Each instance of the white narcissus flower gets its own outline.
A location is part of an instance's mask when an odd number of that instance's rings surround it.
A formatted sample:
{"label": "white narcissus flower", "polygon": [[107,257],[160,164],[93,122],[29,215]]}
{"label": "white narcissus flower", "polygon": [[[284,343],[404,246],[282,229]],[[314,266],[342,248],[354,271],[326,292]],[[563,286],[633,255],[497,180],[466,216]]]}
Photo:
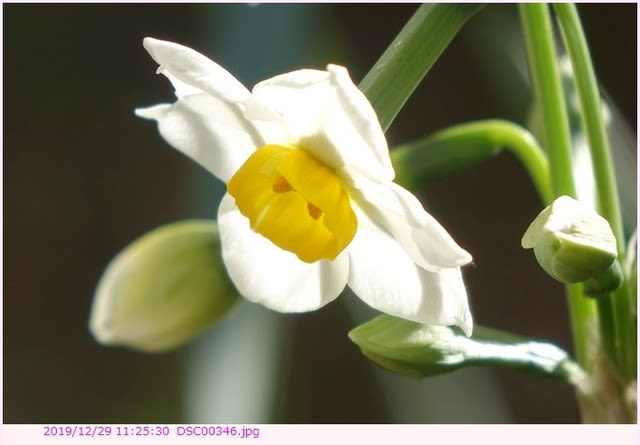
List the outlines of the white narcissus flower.
{"label": "white narcissus flower", "polygon": [[175,43],[145,37],[143,45],[160,66],[158,70],[170,80],[176,90],[177,102],[136,109],[137,116],[157,120],[162,137],[171,145],[180,150],[227,184],[227,191],[219,207],[218,220],[224,263],[233,282],[243,297],[281,312],[302,312],[318,309],[336,298],[347,284],[361,299],[377,310],[420,323],[459,326],[470,336],[472,321],[460,267],[471,262],[471,257],[423,207],[413,194],[393,182],[394,176],[385,137],[371,104],[352,82],[345,67],[330,64],[325,71],[305,69],[282,74],[256,84],[251,93],[227,71],[198,52]]}

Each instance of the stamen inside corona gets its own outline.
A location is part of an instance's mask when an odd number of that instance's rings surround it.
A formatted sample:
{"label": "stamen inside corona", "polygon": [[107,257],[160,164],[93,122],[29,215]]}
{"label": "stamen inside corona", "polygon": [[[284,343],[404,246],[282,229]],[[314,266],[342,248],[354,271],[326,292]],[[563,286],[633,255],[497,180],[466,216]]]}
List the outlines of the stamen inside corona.
{"label": "stamen inside corona", "polygon": [[322,210],[311,203],[308,203],[307,206],[309,215],[315,220],[318,220],[322,215]]}
{"label": "stamen inside corona", "polygon": [[273,191],[277,193],[284,193],[288,192],[293,191],[292,187],[287,181],[284,177],[279,176],[276,180],[273,185]]}
{"label": "stamen inside corona", "polygon": [[280,247],[294,253],[304,262],[312,262],[324,259],[333,260],[352,240],[356,232],[357,222],[349,197],[338,177],[327,167],[302,149],[277,145],[267,145],[260,148],[249,157],[227,184],[228,191],[234,198],[241,213],[249,219],[252,229],[266,237]]}

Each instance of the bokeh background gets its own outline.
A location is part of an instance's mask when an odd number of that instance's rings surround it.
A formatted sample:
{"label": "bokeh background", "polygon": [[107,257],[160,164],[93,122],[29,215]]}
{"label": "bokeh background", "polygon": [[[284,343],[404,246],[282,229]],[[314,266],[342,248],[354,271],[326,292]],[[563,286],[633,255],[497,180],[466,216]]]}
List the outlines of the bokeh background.
{"label": "bokeh background", "polygon": [[[317,312],[297,316],[280,314],[243,302],[225,320],[192,343],[173,352],[151,355],[96,344],[86,324],[95,286],[107,262],[133,239],[162,224],[194,217],[214,218],[223,186],[200,167],[172,149],[160,138],[153,124],[133,117],[133,107],[172,100],[173,90],[140,45],[144,35],[182,42],[214,58],[248,86],[271,75],[301,67],[321,68],[329,62],[348,65],[355,82],[362,78],[418,6],[413,4],[196,5],[142,4],[80,5],[4,4],[3,211],[3,419],[5,423],[147,422],[416,423],[570,423],[580,421],[571,390],[559,383],[532,378],[510,370],[468,369],[423,381],[390,374],[367,361],[345,335],[351,328],[375,314],[349,294]],[[532,254],[519,248],[522,233],[541,206],[520,164],[509,154],[501,155],[460,175],[426,184],[422,194],[426,206],[474,256],[476,266],[465,271],[475,322],[547,340],[572,349],[562,288],[539,271]],[[459,122],[496,116],[525,124],[529,100],[524,55],[516,8],[512,5],[489,5],[479,12],[458,35],[396,119],[387,135],[392,146]],[[614,116],[627,140],[614,145],[617,154],[626,157],[626,187],[635,190],[637,5],[579,5],[600,81],[616,108]]]}

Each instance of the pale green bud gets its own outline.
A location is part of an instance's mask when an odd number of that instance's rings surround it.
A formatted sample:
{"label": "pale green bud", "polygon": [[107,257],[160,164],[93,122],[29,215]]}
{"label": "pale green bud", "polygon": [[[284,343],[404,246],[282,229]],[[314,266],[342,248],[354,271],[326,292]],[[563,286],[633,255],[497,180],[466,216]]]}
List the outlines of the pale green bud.
{"label": "pale green bud", "polygon": [[107,267],[97,287],[91,312],[89,326],[96,340],[104,344],[125,346],[148,352],[160,352],[179,346],[199,334],[227,312],[238,299],[238,294],[228,278],[220,254],[220,244],[217,225],[210,221],[185,221],[167,225],[153,230],[132,243],[116,256]]}
{"label": "pale green bud", "polygon": [[616,240],[607,221],[592,209],[567,196],[561,196],[537,216],[526,231],[521,242],[523,248],[532,248],[541,267],[554,278],[564,283],[576,283],[601,276],[611,268],[617,256]]}

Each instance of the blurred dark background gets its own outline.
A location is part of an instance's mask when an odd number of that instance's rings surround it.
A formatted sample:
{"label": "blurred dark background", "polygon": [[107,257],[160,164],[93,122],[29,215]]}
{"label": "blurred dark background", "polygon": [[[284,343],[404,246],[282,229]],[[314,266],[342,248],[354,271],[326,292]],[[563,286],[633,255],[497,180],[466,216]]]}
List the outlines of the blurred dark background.
{"label": "blurred dark background", "polygon": [[[244,306],[201,339],[174,352],[152,356],[96,344],[86,326],[95,285],[108,261],[131,241],[158,225],[193,217],[214,218],[221,185],[203,169],[166,145],[153,124],[133,117],[134,107],[172,100],[173,91],[140,44],[145,35],[184,43],[214,58],[248,86],[263,78],[304,66],[320,68],[330,62],[347,65],[355,82],[363,77],[418,5],[391,4],[259,5],[83,4],[64,5],[4,4],[4,115],[3,397],[5,423],[251,422],[316,423],[462,422],[571,423],[580,421],[571,390],[559,383],[536,379],[508,370],[466,370],[424,381],[391,375],[368,362],[346,336],[364,310],[355,298],[345,297],[310,315],[287,316]],[[465,272],[475,322],[552,341],[570,350],[571,342],[562,288],[539,271],[532,254],[520,249],[520,237],[541,206],[520,164],[506,153],[461,175],[424,185],[425,205],[474,256],[475,266]],[[459,34],[400,113],[388,134],[390,145],[405,142],[454,123],[497,116],[525,124],[529,99],[517,10],[514,5],[489,5],[479,12]],[[579,5],[599,79],[636,138],[636,4]],[[192,394],[206,391],[214,399],[220,385],[246,387],[266,379],[263,413],[243,416],[258,395],[244,394],[235,415],[200,407]],[[274,331],[273,352],[259,356],[240,346],[221,351],[221,338],[253,345],[263,331],[230,327],[235,318],[252,311]],[[210,383],[199,361],[214,356],[228,368]],[[231,383],[231,375],[244,372],[232,364],[241,357],[252,371],[243,383]]]}

